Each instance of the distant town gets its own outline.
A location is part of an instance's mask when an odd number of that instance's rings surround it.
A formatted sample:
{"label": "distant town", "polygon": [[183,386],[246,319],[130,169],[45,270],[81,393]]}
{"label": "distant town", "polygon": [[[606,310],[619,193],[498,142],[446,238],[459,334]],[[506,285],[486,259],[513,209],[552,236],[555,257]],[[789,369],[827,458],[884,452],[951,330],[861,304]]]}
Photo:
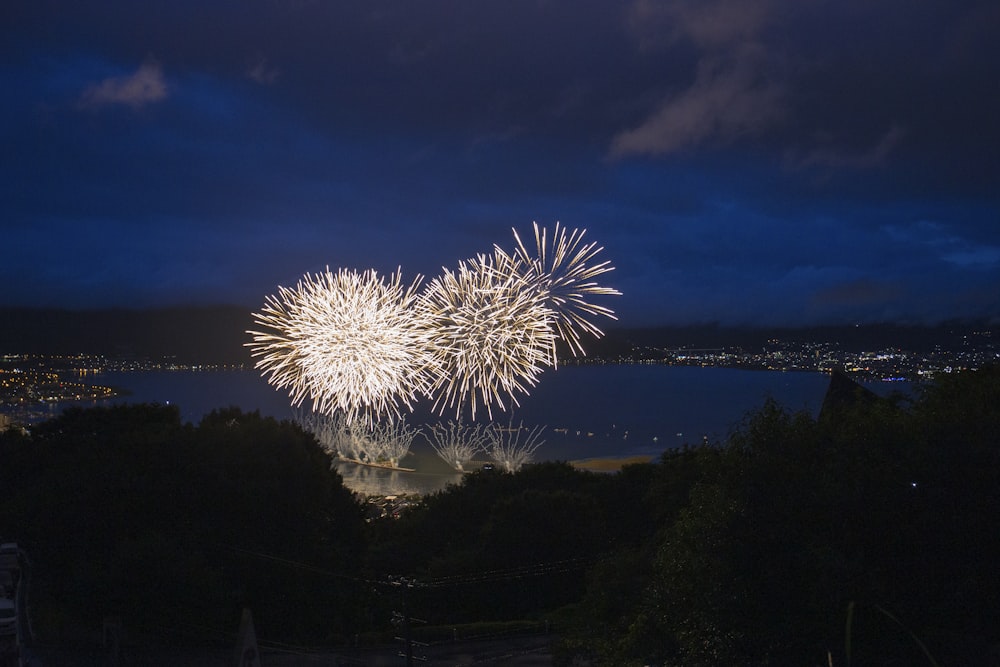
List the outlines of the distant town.
{"label": "distant town", "polygon": [[[940,373],[960,372],[1000,363],[1000,342],[992,329],[980,327],[957,332],[944,343],[925,345],[919,351],[898,347],[874,347],[870,349],[851,349],[836,341],[799,339],[792,336],[768,339],[761,345],[729,345],[716,347],[666,346],[632,342],[590,357],[562,359],[560,364],[653,364],[736,368],[750,370],[820,372],[840,371],[861,382],[918,382]],[[55,404],[72,402],[104,400],[126,395],[123,389],[102,384],[98,379],[110,372],[153,371],[204,371],[250,369],[250,364],[185,364],[172,357],[152,358],[117,358],[111,355],[83,354],[74,355],[0,354],[0,429],[22,421],[35,421],[30,417]]]}
{"label": "distant town", "polygon": [[973,370],[987,365],[1000,363],[1000,343],[991,329],[973,329],[956,337],[957,343],[933,345],[930,349],[915,351],[899,347],[886,347],[864,350],[850,350],[836,342],[770,338],[758,349],[748,349],[742,346],[708,348],[686,347],[670,348],[651,345],[635,346],[628,353],[611,358],[572,360],[563,363],[632,363],[722,367],[774,371],[842,372],[860,382],[889,381],[918,381],[938,374]]}
{"label": "distant town", "polygon": [[156,360],[117,359],[100,355],[81,354],[77,355],[0,354],[0,431],[13,424],[33,422],[46,413],[45,408],[54,404],[105,400],[127,395],[127,391],[119,387],[108,386],[94,381],[97,377],[110,372],[151,371],[206,371],[243,368],[241,365],[198,365],[180,364],[168,358]]}

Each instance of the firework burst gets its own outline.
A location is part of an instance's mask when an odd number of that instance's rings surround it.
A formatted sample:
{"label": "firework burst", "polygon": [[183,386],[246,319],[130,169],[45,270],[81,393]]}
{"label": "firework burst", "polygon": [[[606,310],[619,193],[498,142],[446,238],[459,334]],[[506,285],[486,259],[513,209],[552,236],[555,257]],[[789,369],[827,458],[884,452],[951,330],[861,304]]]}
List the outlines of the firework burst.
{"label": "firework burst", "polygon": [[484,450],[488,436],[482,424],[470,424],[459,421],[450,421],[446,424],[435,424],[430,426],[431,435],[428,440],[440,458],[456,470],[464,472],[464,466],[470,462],[479,452]]}
{"label": "firework burst", "polygon": [[436,396],[433,409],[441,414],[448,408],[454,408],[457,418],[461,417],[462,408],[468,401],[474,421],[478,405],[484,407],[491,417],[494,404],[504,411],[506,397],[517,406],[516,393],[528,393],[528,388],[534,386],[542,370],[554,363],[553,351],[556,334],[552,326],[553,312],[545,304],[544,295],[525,280],[524,272],[513,270],[507,263],[519,263],[515,258],[480,255],[476,258],[460,263],[456,272],[447,270],[431,282],[421,296],[418,309],[433,331],[440,372],[430,391]]}
{"label": "firework burst", "polygon": [[515,427],[512,419],[506,428],[494,422],[486,428],[486,433],[489,443],[486,448],[487,453],[493,461],[507,472],[517,472],[523,465],[532,461],[534,453],[545,441],[541,438],[546,426],[536,426],[529,429],[521,422]]}
{"label": "firework burst", "polygon": [[574,229],[569,232],[557,222],[550,243],[545,229],[534,223],[535,251],[530,252],[514,229],[517,247],[513,255],[507,255],[500,247],[495,248],[497,265],[511,271],[523,271],[524,280],[543,293],[546,306],[555,313],[553,324],[560,338],[564,340],[574,355],[585,355],[580,339],[581,331],[599,338],[603,336],[603,332],[587,318],[595,316],[617,319],[611,309],[591,303],[589,299],[594,296],[622,295],[619,290],[598,285],[593,279],[615,269],[606,261],[591,263],[603,249],[594,243],[583,243],[585,230]]}
{"label": "firework burst", "polygon": [[346,270],[305,275],[294,289],[279,287],[279,294],[267,297],[262,311],[252,314],[261,331],[249,331],[255,364],[275,387],[288,390],[294,407],[310,400],[313,411],[330,415],[340,413],[348,426],[359,420],[370,429],[377,420],[401,418],[404,407],[411,411],[417,396],[430,396],[438,414],[453,408],[458,419],[467,406],[474,421],[478,409],[485,408],[492,420],[494,406],[502,410],[518,405],[518,394],[527,394],[545,368],[557,366],[556,343],[561,337],[575,355],[585,354],[580,339],[582,332],[601,337],[604,333],[589,319],[597,316],[615,318],[611,309],[590,302],[593,296],[621,295],[617,290],[599,285],[594,279],[614,269],[606,261],[594,262],[602,248],[583,242],[584,230],[568,231],[557,223],[552,237],[535,223],[535,251],[530,251],[514,230],[517,247],[511,254],[496,246],[492,255],[484,254],[460,263],[457,271],[446,270],[419,293],[420,278],[404,287],[399,270],[385,281],[372,270],[362,273]]}
{"label": "firework burst", "polygon": [[421,429],[415,428],[407,424],[404,418],[400,418],[384,422],[375,423],[370,426],[363,426],[358,423],[352,425],[351,430],[352,435],[359,444],[359,448],[363,450],[363,454],[360,459],[369,463],[383,464],[393,467],[398,467],[402,459],[409,453],[413,440],[421,433]]}
{"label": "firework burst", "polygon": [[432,335],[413,306],[417,300],[421,277],[404,287],[399,270],[385,281],[372,270],[360,272],[342,269],[334,273],[328,269],[323,273],[305,275],[294,289],[279,287],[279,293],[268,297],[260,313],[253,313],[255,324],[266,330],[246,332],[254,338],[250,346],[258,368],[276,388],[288,389],[292,404],[298,407],[308,398],[314,411],[329,414],[340,411],[348,423],[358,420],[370,424],[381,415],[401,415],[403,407],[410,410],[418,394],[427,392],[437,374]]}

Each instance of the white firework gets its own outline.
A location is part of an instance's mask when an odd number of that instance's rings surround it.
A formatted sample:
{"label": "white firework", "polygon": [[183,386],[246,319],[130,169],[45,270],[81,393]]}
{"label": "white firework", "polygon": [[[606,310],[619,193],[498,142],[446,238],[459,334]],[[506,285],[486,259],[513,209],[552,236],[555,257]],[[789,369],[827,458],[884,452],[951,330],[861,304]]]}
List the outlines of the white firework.
{"label": "white firework", "polygon": [[530,463],[533,458],[534,453],[545,441],[540,438],[546,426],[536,426],[530,429],[524,426],[522,421],[515,427],[512,419],[508,426],[504,427],[492,422],[486,430],[489,443],[486,449],[487,453],[493,461],[507,472],[517,472],[525,463]]}
{"label": "white firework", "polygon": [[469,424],[460,421],[450,421],[446,424],[435,424],[430,426],[431,436],[428,440],[441,459],[458,471],[464,471],[464,466],[474,459],[476,454],[485,450],[487,435],[482,424]]}
{"label": "white firework", "polygon": [[288,389],[294,407],[310,399],[313,411],[331,415],[340,410],[348,423],[358,420],[370,424],[383,415],[401,416],[404,407],[410,411],[418,395],[427,392],[436,376],[437,357],[433,352],[433,337],[415,309],[421,277],[405,288],[399,270],[385,281],[373,269],[363,272],[341,269],[334,273],[328,268],[324,273],[306,274],[293,289],[279,287],[279,294],[268,296],[261,312],[253,314],[254,322],[265,331],[248,331],[254,341],[248,344],[257,360],[255,365],[274,387]]}
{"label": "white firework", "polygon": [[436,399],[433,409],[443,415],[445,408],[453,408],[457,418],[461,418],[462,408],[468,403],[473,421],[480,404],[491,416],[494,404],[504,411],[506,400],[517,406],[517,393],[527,394],[545,367],[554,365],[553,354],[556,334],[552,324],[554,314],[545,302],[543,294],[526,281],[523,272],[511,270],[505,263],[517,261],[510,258],[503,259],[505,267],[498,269],[495,257],[480,255],[476,258],[460,263],[456,272],[445,269],[441,276],[432,280],[421,296],[419,308],[432,330],[435,339],[432,347],[439,359],[440,373],[430,390]]}
{"label": "white firework", "polygon": [[583,244],[585,230],[574,229],[569,232],[557,222],[549,244],[547,231],[534,222],[535,252],[530,252],[514,229],[517,246],[514,255],[508,256],[499,246],[495,250],[499,267],[523,272],[525,280],[544,293],[546,305],[556,314],[553,323],[560,338],[566,342],[574,356],[585,355],[580,339],[580,332],[586,332],[598,338],[603,337],[603,332],[587,318],[595,316],[617,319],[611,309],[590,302],[590,296],[620,296],[621,292],[613,288],[601,286],[593,279],[615,269],[608,261],[590,264],[603,249],[592,242]]}
{"label": "white firework", "polygon": [[357,443],[362,455],[357,457],[361,461],[398,467],[401,460],[409,453],[412,443],[416,436],[422,431],[409,425],[401,418],[375,423],[367,427],[356,422],[351,428],[351,434]]}
{"label": "white firework", "polygon": [[358,463],[385,465],[398,468],[399,461],[408,454],[413,441],[422,431],[409,425],[404,418],[370,424],[365,424],[358,421],[348,423],[343,413],[338,411],[331,415],[322,413],[298,410],[294,420],[305,430],[313,434],[326,452],[332,456]]}

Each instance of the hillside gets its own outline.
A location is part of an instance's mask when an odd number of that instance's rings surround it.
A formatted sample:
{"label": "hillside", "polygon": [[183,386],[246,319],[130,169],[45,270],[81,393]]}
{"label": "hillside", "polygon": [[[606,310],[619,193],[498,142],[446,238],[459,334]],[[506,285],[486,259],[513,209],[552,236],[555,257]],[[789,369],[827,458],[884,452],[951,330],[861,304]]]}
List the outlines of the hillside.
{"label": "hillside", "polygon": [[[246,331],[253,328],[251,310],[238,306],[182,307],[145,310],[70,310],[15,308],[0,308],[0,353],[59,354],[102,354],[117,357],[175,357],[179,362],[225,364],[248,363],[250,358],[246,343],[251,340]],[[957,350],[963,345],[963,337],[985,325],[953,322],[932,326],[919,326],[888,324],[831,326],[802,328],[765,328],[727,327],[715,324],[645,328],[607,328],[605,338],[584,340],[588,357],[614,358],[628,355],[638,348],[699,348],[740,347],[750,351],[759,350],[769,340],[835,342],[847,350],[868,350],[895,347],[916,351],[932,350],[936,346]]]}
{"label": "hillside", "polygon": [[17,308],[0,309],[0,353],[45,354],[103,354],[108,356],[145,358],[176,357],[179,362],[230,364],[250,362],[250,354],[243,344],[250,340],[245,331],[253,326],[250,311],[242,307],[223,306],[219,307],[184,307],[149,310],[128,310],[124,309],[81,311]]}

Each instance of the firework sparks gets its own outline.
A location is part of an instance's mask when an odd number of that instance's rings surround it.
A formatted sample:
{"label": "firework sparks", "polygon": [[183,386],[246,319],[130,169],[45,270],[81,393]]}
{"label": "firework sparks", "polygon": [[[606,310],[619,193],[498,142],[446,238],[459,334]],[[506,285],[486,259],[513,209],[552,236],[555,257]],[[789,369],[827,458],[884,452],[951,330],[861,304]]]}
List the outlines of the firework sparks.
{"label": "firework sparks", "polygon": [[404,407],[411,411],[418,396],[430,397],[438,414],[453,408],[458,419],[467,405],[474,421],[477,409],[485,408],[492,420],[494,406],[502,410],[518,405],[518,394],[528,394],[545,368],[557,366],[556,343],[561,338],[575,355],[584,354],[580,334],[604,335],[589,318],[600,316],[616,319],[611,309],[590,302],[593,296],[621,295],[617,290],[599,285],[594,279],[614,269],[606,262],[593,261],[603,248],[583,242],[584,230],[568,231],[557,223],[550,244],[547,231],[534,224],[536,250],[531,253],[514,230],[517,248],[510,254],[495,246],[493,255],[481,254],[460,264],[457,271],[447,270],[418,293],[421,277],[404,287],[399,270],[386,281],[372,270],[362,273],[345,270],[305,275],[294,289],[279,287],[279,294],[267,297],[262,312],[252,314],[261,331],[249,331],[255,364],[275,387],[288,390],[294,407],[311,400],[312,411],[328,414],[341,413],[348,426],[359,420],[369,427],[382,417],[401,418]]}
{"label": "firework sparks", "polygon": [[477,453],[484,450],[487,439],[487,435],[482,424],[471,425],[460,421],[450,421],[446,424],[435,424],[430,427],[431,436],[428,440],[441,459],[458,471],[464,471],[464,466],[472,460]]}
{"label": "firework sparks", "polygon": [[614,269],[607,260],[589,265],[603,249],[594,243],[582,243],[585,231],[575,229],[569,232],[557,222],[549,245],[546,230],[535,223],[534,228],[536,251],[530,252],[514,229],[517,248],[513,256],[508,256],[501,248],[496,248],[498,264],[512,270],[524,271],[526,280],[546,295],[545,304],[556,314],[553,323],[560,338],[566,342],[574,356],[585,355],[580,339],[580,333],[585,332],[600,338],[604,333],[587,317],[599,316],[617,319],[611,309],[589,302],[591,296],[621,295],[621,291],[596,284],[595,278]]}
{"label": "firework sparks", "polygon": [[330,414],[340,410],[349,423],[359,419],[369,424],[380,415],[400,415],[403,407],[411,410],[418,394],[426,392],[437,375],[430,331],[414,308],[421,278],[404,288],[399,270],[386,282],[373,269],[362,273],[342,269],[334,273],[328,269],[323,273],[305,275],[294,289],[279,287],[279,294],[268,297],[262,311],[253,315],[255,323],[268,331],[247,331],[253,338],[252,355],[258,358],[255,364],[275,387],[288,389],[293,405],[300,406],[308,397],[314,411]]}
{"label": "firework sparks", "polygon": [[476,259],[461,262],[457,271],[447,271],[430,283],[420,299],[419,308],[433,329],[441,371],[430,390],[436,397],[433,410],[443,413],[446,408],[454,408],[458,419],[467,400],[474,420],[478,404],[484,406],[491,418],[494,404],[505,411],[505,397],[517,406],[516,393],[527,394],[544,368],[554,364],[555,331],[552,326],[553,313],[544,303],[543,295],[526,282],[521,272],[497,268],[495,258],[480,254]]}
{"label": "firework sparks", "polygon": [[403,418],[373,424],[370,428],[355,424],[352,428],[352,435],[366,446],[367,461],[382,464],[387,464],[392,467],[398,467],[402,459],[409,453],[412,443],[416,436],[420,434],[421,430],[408,425]]}
{"label": "firework sparks", "polygon": [[409,426],[403,418],[367,424],[356,421],[349,423],[341,411],[330,414],[298,410],[294,419],[303,429],[312,433],[326,452],[332,456],[362,464],[398,468],[400,461],[408,455],[413,441],[421,433],[421,429]]}
{"label": "firework sparks", "polygon": [[531,462],[534,453],[545,441],[540,438],[546,426],[536,426],[530,429],[524,426],[522,421],[516,428],[512,420],[506,428],[492,422],[485,430],[489,441],[486,451],[494,462],[508,472],[516,472],[525,464]]}

